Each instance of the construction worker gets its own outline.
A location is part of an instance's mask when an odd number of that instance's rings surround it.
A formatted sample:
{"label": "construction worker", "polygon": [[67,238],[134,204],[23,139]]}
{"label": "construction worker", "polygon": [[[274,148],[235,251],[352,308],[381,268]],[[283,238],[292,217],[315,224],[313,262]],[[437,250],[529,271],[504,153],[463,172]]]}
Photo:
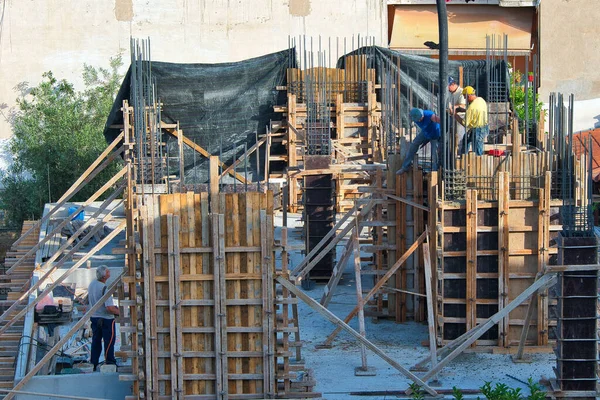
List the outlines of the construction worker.
{"label": "construction worker", "polygon": [[453,77],[448,77],[447,105],[448,113],[450,117],[449,122],[450,132],[454,132],[458,150],[458,154],[462,154],[464,144],[465,128],[456,122],[455,113],[461,119],[465,119],[466,102],[462,92],[463,92],[463,88],[458,84]]}
{"label": "construction worker", "polygon": [[424,110],[417,108],[412,108],[410,112],[410,119],[421,129],[411,144],[405,158],[401,168],[397,172],[398,175],[405,173],[409,168],[412,163],[413,159],[419,148],[431,142],[432,166],[432,170],[437,170],[437,147],[438,140],[441,136],[439,123],[440,119],[435,113],[429,110]]}
{"label": "construction worker", "polygon": [[469,145],[474,142],[474,150],[477,155],[482,155],[484,151],[484,142],[489,132],[488,119],[488,113],[487,104],[483,98],[477,96],[474,87],[468,86],[463,89],[463,96],[466,98],[468,105],[465,118],[462,122],[458,117],[457,120],[463,124],[467,130],[466,141],[463,151],[463,153],[469,152]]}
{"label": "construction worker", "polygon": [[[91,318],[92,332],[91,362],[95,372],[99,363],[99,359],[102,349],[102,344],[104,344],[104,356],[105,364],[111,364],[116,365],[116,360],[114,354],[114,347],[116,336],[114,317],[120,314],[119,309],[115,304],[111,295],[99,309],[94,312]],[[88,288],[88,300],[90,307],[94,306],[106,292],[106,283],[110,276],[110,271],[106,265],[100,265],[96,271],[96,280],[92,281]]]}

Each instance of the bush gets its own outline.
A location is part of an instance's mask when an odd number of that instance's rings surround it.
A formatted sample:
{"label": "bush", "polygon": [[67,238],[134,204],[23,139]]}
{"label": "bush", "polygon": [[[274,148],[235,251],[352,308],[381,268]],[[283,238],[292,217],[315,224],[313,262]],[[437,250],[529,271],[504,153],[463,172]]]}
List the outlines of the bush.
{"label": "bush", "polygon": [[[0,206],[4,208],[8,224],[17,228],[24,219],[40,218],[44,203],[56,201],[81,175],[107,146],[103,134],[104,126],[122,79],[118,71],[122,64],[121,55],[110,59],[110,69],[83,66],[84,92],[77,92],[69,81],[56,78],[52,72],[45,72],[38,86],[31,88],[24,82],[17,87],[19,93],[16,110],[11,111],[9,119],[13,133],[9,146],[14,158],[14,164],[3,175],[1,181],[3,189],[0,195]],[[113,163],[73,197],[71,201],[83,201],[96,191],[116,172],[118,165]]]}

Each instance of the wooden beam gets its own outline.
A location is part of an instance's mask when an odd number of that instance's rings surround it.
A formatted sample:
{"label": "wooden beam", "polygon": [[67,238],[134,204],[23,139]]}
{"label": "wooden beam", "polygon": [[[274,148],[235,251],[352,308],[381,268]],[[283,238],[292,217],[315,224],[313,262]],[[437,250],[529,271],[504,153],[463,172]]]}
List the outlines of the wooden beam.
{"label": "wooden beam", "polygon": [[[366,339],[366,331],[364,317],[364,304],[362,296],[362,284],[361,267],[358,234],[358,227],[355,226],[352,236],[352,245],[354,257],[353,256],[354,262],[355,281],[358,309],[359,332],[362,337]],[[363,371],[368,370],[367,357],[364,343],[361,347],[361,367]]]}
{"label": "wooden beam", "polygon": [[476,333],[468,332],[461,336],[470,335],[466,340],[462,341],[462,343],[434,367],[423,376],[423,380],[426,381],[436,374],[442,369],[451,361],[492,327],[539,290],[554,284],[556,280],[556,274],[546,274],[536,281],[518,296],[503,309],[489,318],[483,323],[472,330]]}
{"label": "wooden beam", "polygon": [[76,211],[66,218],[48,234],[25,254],[18,259],[5,273],[8,275],[27,258],[34,254],[39,248],[51,239],[55,235],[60,233],[64,227],[89,205],[97,199],[116,182],[124,176],[127,171],[127,167],[124,167],[121,171],[116,174],[81,205],[77,209]]}
{"label": "wooden beam", "polygon": [[338,229],[340,229],[344,222],[352,216],[356,210],[356,204],[354,207],[344,214],[340,220],[336,224],[323,238],[304,258],[298,265],[295,269],[290,272],[291,275],[295,275],[299,272],[309,263],[311,258],[327,243],[327,241],[335,235]]}
{"label": "wooden beam", "polygon": [[324,289],[324,292],[320,302],[321,305],[327,308],[329,303],[332,299],[333,293],[339,282],[343,273],[346,264],[352,254],[353,250],[353,241],[349,240],[346,245],[342,254],[339,261],[338,261],[333,269],[331,277]]}
{"label": "wooden beam", "polygon": [[386,193],[383,193],[383,195],[389,198],[397,201],[402,202],[413,207],[429,212],[430,211],[429,207],[426,207],[422,205],[407,199],[394,195]]}
{"label": "wooden beam", "polygon": [[595,271],[600,270],[600,264],[587,264],[585,265],[546,265],[544,268],[544,273],[572,272],[591,271]]}
{"label": "wooden beam", "polygon": [[95,305],[90,308],[81,318],[46,354],[23,378],[13,389],[13,392],[9,393],[5,398],[5,400],[9,400],[13,398],[16,393],[15,392],[23,388],[30,379],[37,374],[37,373],[71,338],[88,320],[92,315],[95,312],[102,306],[113,293],[117,287],[124,272],[121,272],[113,282],[107,289],[104,294]]}
{"label": "wooden beam", "polygon": [[260,139],[231,165],[224,169],[221,173],[219,177],[219,178],[223,178],[225,175],[229,173],[243,161],[248,157],[262,145],[266,141],[267,141],[268,136],[265,136]]}
{"label": "wooden beam", "polygon": [[427,299],[427,313],[428,321],[429,343],[429,348],[431,359],[431,363],[432,367],[435,367],[437,363],[437,349],[435,325],[434,303],[436,300],[433,296],[432,286],[433,287],[431,264],[429,244],[427,240],[422,246],[423,251],[424,265],[425,284]]}
{"label": "wooden beam", "polygon": [[[43,270],[49,267],[48,271],[33,285],[15,301],[8,309],[4,311],[0,317],[0,321],[4,321],[11,313],[14,309],[24,301],[42,285],[52,273],[63,265],[67,260],[71,260],[73,255],[91,239],[97,231],[104,227],[106,222],[112,219],[112,213],[116,210],[115,206],[102,220],[95,225],[87,235],[83,238],[57,263],[53,264],[57,257],[72,244],[79,235],[84,232],[88,225],[102,212],[104,208],[100,207],[97,212],[76,231],[61,247],[55,254],[39,268]],[[118,190],[114,193],[118,194],[122,191]]]}
{"label": "wooden beam", "polygon": [[[386,273],[374,286],[368,294],[363,298],[363,307],[372,297],[408,259],[412,254],[423,242],[427,236],[427,232],[423,232],[420,236],[402,256]],[[329,347],[342,328],[338,327],[329,335],[324,344]],[[344,320],[346,324],[355,316],[359,309],[358,304],[347,316]]]}
{"label": "wooden beam", "polygon": [[214,282],[213,286],[215,306],[214,318],[215,330],[214,341],[215,357],[216,393],[219,394],[219,398],[228,398],[228,382],[227,339],[227,329],[226,288],[225,277],[226,271],[224,247],[225,247],[225,235],[224,214],[211,214],[211,229],[213,248],[214,250],[212,259],[213,265],[213,274]]}
{"label": "wooden beam", "polygon": [[61,283],[74,271],[82,265],[98,251],[101,249],[126,227],[126,221],[122,221],[116,228],[99,243],[87,253],[68,270],[51,284],[47,286],[45,290],[32,302],[28,304],[25,308],[18,313],[1,328],[0,329],[0,335],[4,333],[7,329],[17,321],[30,310],[56,287]]}
{"label": "wooden beam", "polygon": [[[182,141],[187,145],[200,154],[207,158],[209,158],[213,155],[198,145],[181,133]],[[170,134],[179,140],[179,134],[176,129],[172,128],[163,128],[166,132]],[[229,171],[229,174],[243,183],[247,183],[245,178],[238,174],[233,171]],[[219,160],[219,166],[225,169],[229,167],[226,164]]]}
{"label": "wooden beam", "polygon": [[[509,266],[510,254],[510,225],[509,216],[510,194],[510,176],[508,172],[499,172],[499,179],[498,214],[498,248],[499,252],[498,261],[498,306],[500,311],[508,302],[508,293],[510,280],[509,278],[510,270]],[[509,339],[508,335],[509,329],[509,320],[507,316],[499,325],[499,341],[501,346],[508,346]]]}
{"label": "wooden beam", "polygon": [[[344,238],[349,231],[353,228],[353,224],[349,224],[336,234],[336,227],[341,226],[341,220],[317,245],[313,250],[319,250],[327,241],[331,236],[336,235],[314,258],[306,263],[304,261],[309,259],[310,252],[299,266],[292,271],[292,274],[296,275],[296,280],[301,279],[309,273],[320,260]],[[371,201],[364,206],[356,218],[360,220],[366,216],[375,205],[375,202]],[[301,270],[300,269],[302,265],[306,265]],[[349,211],[349,213],[354,210],[354,208]]]}
{"label": "wooden beam", "polygon": [[410,379],[433,396],[437,396],[437,392],[432,388],[426,384],[426,381],[421,379],[400,365],[371,342],[353,329],[340,319],[313,299],[307,295],[288,280],[282,277],[275,278],[280,284],[305,302],[310,307],[316,311],[332,323],[337,326],[339,330],[344,330],[396,369],[405,376]]}
{"label": "wooden beam", "polygon": [[211,213],[219,213],[219,181],[220,181],[218,172],[219,158],[218,156],[209,156],[209,185],[210,201]]}
{"label": "wooden beam", "polygon": [[119,147],[119,149],[112,154],[102,164],[102,160],[120,143],[124,136],[122,131],[117,137],[98,157],[78,179],[72,185],[56,203],[52,210],[45,216],[37,222],[26,232],[14,242],[13,246],[16,246],[21,243],[23,239],[49,219],[53,214],[86,184],[101,171],[115,158],[123,152],[124,146]]}

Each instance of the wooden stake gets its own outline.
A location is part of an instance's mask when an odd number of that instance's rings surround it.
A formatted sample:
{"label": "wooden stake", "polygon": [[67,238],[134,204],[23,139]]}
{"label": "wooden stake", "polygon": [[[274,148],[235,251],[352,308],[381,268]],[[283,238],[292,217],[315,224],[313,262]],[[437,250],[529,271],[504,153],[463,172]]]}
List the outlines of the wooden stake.
{"label": "wooden stake", "polygon": [[[364,304],[362,296],[362,283],[360,259],[360,251],[357,231],[359,230],[357,225],[353,231],[352,239],[354,258],[354,262],[355,280],[357,300],[358,310],[359,332],[362,337],[366,338],[366,333],[364,317]],[[363,343],[361,346],[361,367],[365,372],[368,368],[367,361],[366,349]]]}
{"label": "wooden stake", "polygon": [[432,368],[436,366],[437,362],[437,355],[436,351],[437,349],[435,325],[434,305],[435,299],[433,296],[432,285],[433,287],[429,243],[427,239],[426,242],[422,245],[424,261],[424,266],[425,284],[427,299],[428,326],[429,336],[429,347],[431,359],[431,364]]}
{"label": "wooden stake", "polygon": [[210,204],[212,213],[219,213],[219,175],[218,171],[219,163],[219,156],[210,156],[209,172],[210,174],[209,180],[210,190]]}

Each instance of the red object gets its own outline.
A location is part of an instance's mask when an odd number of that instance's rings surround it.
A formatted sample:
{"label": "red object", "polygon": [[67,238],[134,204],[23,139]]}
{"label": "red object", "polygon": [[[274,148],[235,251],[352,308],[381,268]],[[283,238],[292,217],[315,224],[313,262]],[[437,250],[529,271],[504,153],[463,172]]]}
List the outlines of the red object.
{"label": "red object", "polygon": [[528,77],[528,81],[531,82],[533,82],[534,77],[533,74],[530,74]]}
{"label": "red object", "polygon": [[491,149],[493,150],[488,150],[487,154],[495,157],[499,157],[504,155],[505,153],[505,151],[500,149]]}

